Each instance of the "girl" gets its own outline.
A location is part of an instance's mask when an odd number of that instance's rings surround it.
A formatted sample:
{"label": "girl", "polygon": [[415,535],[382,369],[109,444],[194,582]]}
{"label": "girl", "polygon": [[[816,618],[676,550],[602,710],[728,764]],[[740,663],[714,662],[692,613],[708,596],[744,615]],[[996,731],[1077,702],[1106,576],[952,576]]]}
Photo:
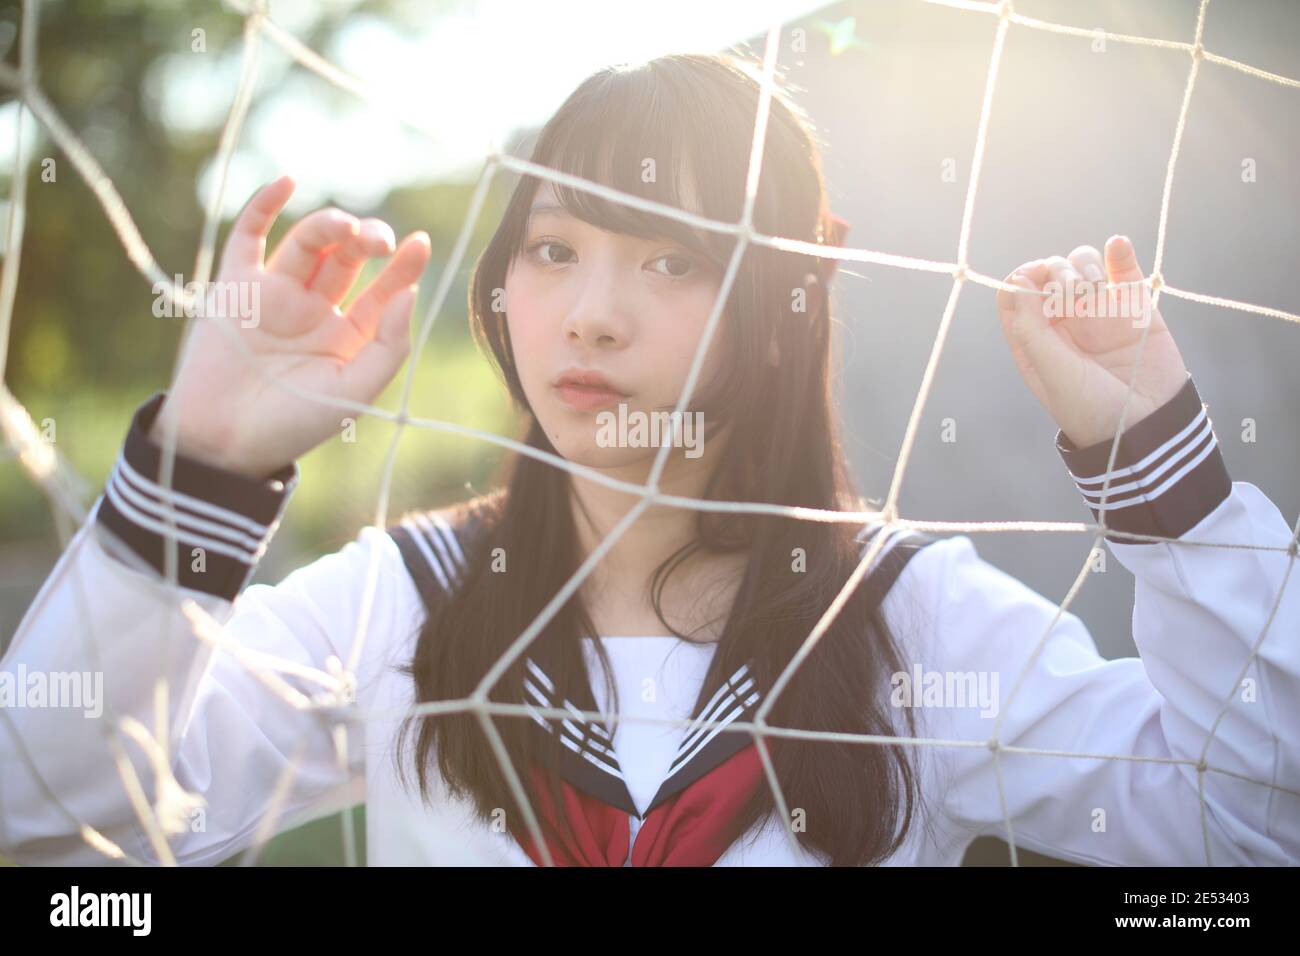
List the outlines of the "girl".
{"label": "girl", "polygon": [[[1114,464],[1106,470],[1142,323],[1098,314],[1049,318],[1042,292],[1079,282],[1113,295],[1143,277],[1127,239],[1021,265],[996,298],[1003,327],[1028,386],[1060,425],[1056,446],[1119,561],[1136,576],[1134,635],[1143,657],[1105,661],[1080,620],[983,561],[966,535],[937,540],[876,521],[862,526],[655,503],[626,521],[642,499],[624,486],[655,478],[661,495],[844,511],[868,510],[850,486],[833,411],[828,259],[748,247],[684,410],[704,420],[702,454],[671,448],[660,476],[651,474],[658,448],[597,441],[602,415],[672,410],[687,386],[735,240],[545,181],[523,178],[472,277],[470,322],[529,421],[525,444],[584,468],[574,474],[540,457],[516,455],[496,491],[448,509],[408,514],[271,585],[245,586],[299,477],[295,459],[336,432],[342,400],[370,403],[408,357],[408,320],[430,245],[420,232],[397,244],[385,223],[322,209],[296,224],[264,264],[266,235],[294,187],[286,176],[261,189],[235,221],[218,280],[261,284],[259,322],[195,323],[173,386],[138,409],[104,494],[34,602],[3,662],[7,672],[103,671],[105,727],[71,710],[9,708],[3,740],[3,850],[21,862],[68,863],[120,858],[214,864],[281,828],[365,799],[370,862],[533,865],[958,864],[972,838],[991,833],[1069,860],[1104,864],[1294,863],[1300,860],[1300,597],[1286,582],[1295,542],[1278,509],[1253,485],[1229,480],[1205,408],[1159,313],[1153,314]],[[542,130],[532,161],[720,221],[739,221],[760,87],[737,60],[681,54],[591,76]],[[808,124],[779,96],[768,121],[753,227],[766,234],[839,244]],[[393,257],[344,314],[337,308],[368,257]],[[873,560],[816,643],[806,642],[865,556]],[[178,454],[169,483],[161,478],[161,444],[174,428]],[[128,796],[133,773],[154,803],[142,814]],[[598,547],[600,560],[572,593],[562,591]],[[488,713],[452,703],[476,696],[501,707]],[[181,591],[164,583],[169,548]],[[766,724],[761,752],[749,725]]]}

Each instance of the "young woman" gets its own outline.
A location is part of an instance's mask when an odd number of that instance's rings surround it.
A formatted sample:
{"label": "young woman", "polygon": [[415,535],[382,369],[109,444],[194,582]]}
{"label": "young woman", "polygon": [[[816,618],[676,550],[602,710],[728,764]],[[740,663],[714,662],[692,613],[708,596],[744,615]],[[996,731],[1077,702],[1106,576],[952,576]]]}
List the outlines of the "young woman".
{"label": "young woman", "polygon": [[[1133,628],[1142,659],[1103,660],[1080,619],[983,561],[967,536],[936,539],[892,528],[656,505],[620,527],[640,498],[595,476],[643,484],[660,448],[599,440],[601,416],[672,410],[686,386],[734,240],[532,177],[522,179],[474,274],[469,303],[472,325],[528,419],[526,444],[586,468],[579,474],[518,454],[492,494],[374,528],[274,585],[246,585],[298,478],[296,458],[336,432],[344,407],[300,398],[270,380],[331,398],[370,403],[407,359],[414,286],[430,255],[423,233],[396,243],[385,223],[323,209],[298,222],[264,263],[266,235],[294,187],[286,176],[260,189],[235,221],[217,280],[260,284],[260,322],[231,322],[239,347],[210,319],[195,325],[173,387],[139,408],[104,494],[34,602],[2,663],[8,673],[103,672],[103,724],[67,708],[10,708],[0,736],[2,851],[22,862],[97,862],[114,857],[215,864],[281,827],[364,799],[370,862],[534,865],[957,864],[972,838],[1013,828],[1015,843],[1076,861],[1119,864],[1300,862],[1300,596],[1287,579],[1292,533],[1276,507],[1253,485],[1229,480],[1205,409],[1161,316],[1153,314],[1115,462],[1105,470],[1143,328],[1129,316],[1046,314],[1052,283],[1092,283],[1105,303],[1143,276],[1127,239],[1025,264],[996,303],[1024,380],[1060,426],[1056,447],[1136,586]],[[756,246],[747,249],[685,410],[704,421],[698,455],[674,446],[657,485],[663,495],[846,511],[871,510],[850,486],[831,397],[830,261]],[[720,221],[739,220],[759,88],[749,71],[729,57],[681,55],[596,74],[579,87],[539,135],[533,161]],[[809,126],[781,96],[772,104],[753,222],[764,233],[833,244],[839,239]],[[614,530],[621,531],[592,572],[521,653],[511,647]],[[786,684],[776,683],[871,548],[870,569]],[[393,256],[345,314],[337,309],[366,259]],[[489,718],[444,704],[474,695],[481,683],[510,710]],[[747,723],[767,707],[764,744],[782,797],[777,801]],[[136,812],[117,758],[130,762],[155,813]],[[174,427],[179,449],[169,488],[160,481],[161,442]],[[173,547],[181,592],[164,583],[166,547]],[[321,671],[347,678],[348,692],[322,691]],[[167,543],[167,506],[174,507],[179,540]]]}

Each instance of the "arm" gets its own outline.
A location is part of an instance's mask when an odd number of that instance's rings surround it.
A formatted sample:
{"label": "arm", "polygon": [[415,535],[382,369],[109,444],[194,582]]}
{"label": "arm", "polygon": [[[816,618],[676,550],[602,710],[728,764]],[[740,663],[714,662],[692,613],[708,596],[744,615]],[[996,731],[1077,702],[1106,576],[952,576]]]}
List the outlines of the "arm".
{"label": "arm", "polygon": [[[1068,612],[1056,619],[1057,605],[981,559],[967,536],[925,547],[910,563],[890,599],[899,620],[907,618],[903,602],[928,601],[938,624],[914,636],[913,659],[926,672],[982,678],[994,704],[921,708],[929,736],[1083,754],[1112,755],[1121,759],[1055,756],[952,746],[938,751],[943,815],[968,835],[1007,836],[998,782],[999,763],[1016,844],[1083,863],[1129,865],[1205,864],[1277,864],[1296,864],[1300,856],[1300,581],[1286,552],[1195,546],[1193,542],[1262,545],[1286,550],[1293,534],[1276,507],[1251,483],[1230,482],[1201,400],[1189,378],[1177,396],[1123,434],[1105,517],[1110,530],[1177,538],[1172,542],[1137,542],[1108,534],[1109,550],[1136,578],[1133,632],[1141,657],[1105,661],[1081,620]],[[1111,442],[1079,448],[1058,431],[1057,447],[1096,515],[1099,488]]]}
{"label": "arm", "polygon": [[[181,862],[213,863],[257,839],[256,827],[273,807],[272,788],[293,779],[282,813],[292,815],[330,803],[333,789],[359,783],[356,731],[336,760],[326,714],[301,706],[330,679],[319,672],[333,656],[347,662],[354,630],[364,625],[370,642],[389,636],[402,575],[396,546],[380,529],[364,529],[357,541],[293,574],[277,587],[245,586],[273,531],[298,473],[292,462],[338,430],[338,408],[327,399],[370,404],[406,359],[417,280],[429,256],[428,236],[417,231],[397,246],[390,226],[332,209],[316,210],[292,226],[267,260],[267,236],[295,185],[286,175],[258,190],[235,219],[223,250],[217,285],[240,290],[237,303],[216,297],[186,338],[169,395],[155,397],[135,415],[123,455],[89,521],[73,539],[22,622],[2,667],[42,675],[81,670],[104,684],[101,717],[56,708],[0,710],[0,848],[23,862],[94,862],[103,858],[86,840],[113,854],[167,860],[172,854],[157,826],[139,827],[153,815],[139,806],[152,797]],[[157,435],[172,435],[178,455],[170,491],[159,486]],[[343,311],[341,305],[369,258],[392,256]],[[177,590],[162,580],[164,546],[176,548]],[[199,636],[213,620],[226,626],[220,651]],[[179,511],[179,542],[171,542],[164,501]],[[207,798],[206,814],[193,813],[192,793]],[[364,581],[385,584],[369,603]],[[99,833],[83,833],[81,820]]]}
{"label": "arm", "polygon": [[[95,864],[108,859],[82,839],[78,825],[48,796],[47,787],[76,821],[87,823],[131,857],[156,862],[160,855],[136,815],[114,757],[114,745],[129,761],[149,804],[157,805],[159,779],[143,747],[122,730],[132,719],[156,738],[155,691],[167,686],[167,765],[181,791],[198,795],[207,806],[166,801],[181,817],[169,847],[180,863],[215,863],[252,844],[273,803],[273,789],[296,757],[294,780],[277,818],[280,826],[358,801],[362,782],[362,726],[348,726],[348,753],[340,763],[326,714],[299,709],[284,698],[326,692],[320,684],[281,670],[277,693],[249,669],[247,651],[324,672],[331,655],[346,663],[362,610],[361,598],[370,560],[378,561],[378,588],[368,612],[368,642],[384,640],[397,626],[395,588],[384,584],[402,579],[396,546],[384,532],[366,527],[356,541],[291,574],[278,586],[245,586],[276,527],[299,475],[294,464],[261,481],[177,455],[170,499],[177,504],[179,589],[162,579],[166,490],[156,483],[160,450],[147,436],[163,396],[159,393],[137,411],[118,462],[86,525],[74,537],[27,613],[0,665],[0,672],[24,675],[89,672],[83,707],[9,707],[0,726],[0,839],[3,853],[24,864]],[[182,608],[191,601],[212,616],[244,658],[199,637]]]}

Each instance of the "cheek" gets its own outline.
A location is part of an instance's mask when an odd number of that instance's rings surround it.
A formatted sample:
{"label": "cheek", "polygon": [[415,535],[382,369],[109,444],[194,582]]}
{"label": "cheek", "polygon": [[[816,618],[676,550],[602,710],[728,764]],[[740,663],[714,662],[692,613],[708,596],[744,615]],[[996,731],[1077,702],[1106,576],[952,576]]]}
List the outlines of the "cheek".
{"label": "cheek", "polygon": [[507,279],[505,287],[506,322],[517,366],[526,377],[529,366],[529,357],[538,355],[538,347],[547,337],[544,306],[530,283],[516,272]]}
{"label": "cheek", "polygon": [[[662,350],[662,364],[672,369],[672,378],[679,391],[686,379],[708,324],[708,320],[714,304],[717,292],[716,288],[702,291],[680,310],[678,322],[669,326],[671,330],[661,338]],[[706,375],[720,359],[719,351],[724,337],[724,327],[728,317],[724,313],[714,329],[703,371]]]}

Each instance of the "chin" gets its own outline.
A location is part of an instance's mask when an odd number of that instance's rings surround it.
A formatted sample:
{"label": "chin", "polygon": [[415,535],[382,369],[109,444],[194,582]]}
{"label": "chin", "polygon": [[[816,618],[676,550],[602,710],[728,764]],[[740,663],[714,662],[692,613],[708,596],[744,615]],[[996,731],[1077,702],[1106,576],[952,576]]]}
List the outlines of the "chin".
{"label": "chin", "polygon": [[572,463],[598,469],[610,469],[645,463],[648,469],[658,448],[617,447],[603,447],[596,442],[596,427],[593,414],[591,423],[587,425],[581,422],[553,420],[542,423],[557,454]]}
{"label": "chin", "polygon": [[[552,437],[552,442],[558,453],[568,461],[589,467],[601,469],[619,468],[653,460],[653,454],[647,457],[647,449],[608,447],[600,447],[588,436],[578,437],[573,435],[567,439],[562,435],[558,440]],[[656,449],[648,449],[652,454]]]}

